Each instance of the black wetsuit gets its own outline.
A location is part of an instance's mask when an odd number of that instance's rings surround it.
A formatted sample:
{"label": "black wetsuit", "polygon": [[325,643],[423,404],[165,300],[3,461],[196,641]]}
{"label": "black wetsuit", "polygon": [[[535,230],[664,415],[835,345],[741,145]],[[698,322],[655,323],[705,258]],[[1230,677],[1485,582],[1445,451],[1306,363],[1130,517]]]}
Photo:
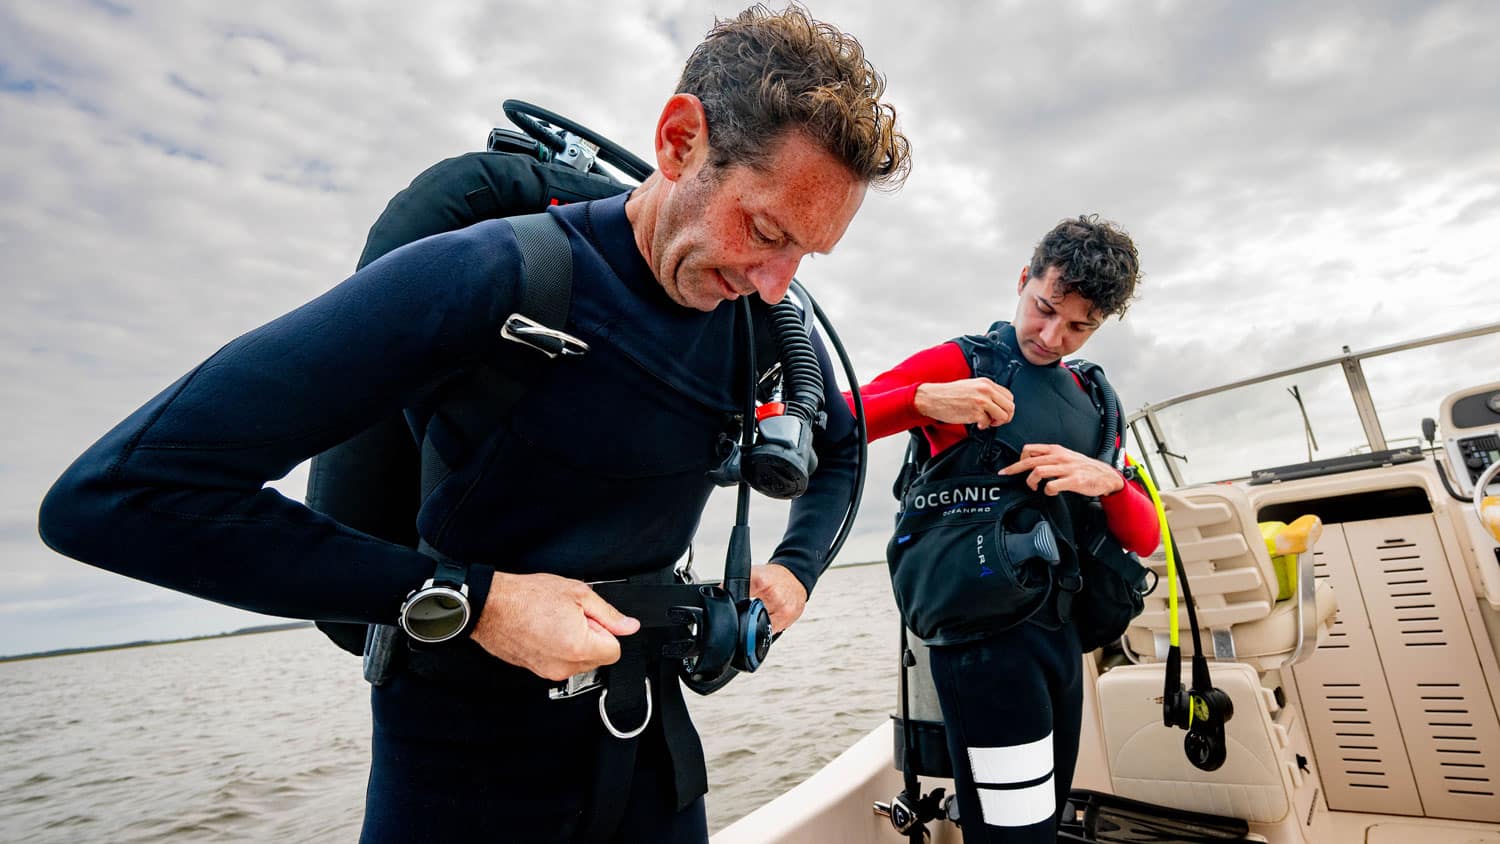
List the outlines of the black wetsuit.
{"label": "black wetsuit", "polygon": [[[442,420],[432,412],[443,379],[495,354],[501,321],[514,310],[518,249],[506,223],[490,221],[409,244],[372,263],[322,297],[232,342],[113,429],[70,467],[42,504],[41,533],[52,548],[103,568],[245,609],[290,617],[393,624],[403,598],[433,573],[433,561],[410,548],[372,539],[263,486],[400,407],[415,430],[442,437]],[[658,569],[682,556],[713,485],[705,475],[721,461],[716,446],[744,402],[745,365],[735,305],[703,314],[668,300],[635,247],[622,196],[553,209],[571,244],[575,268],[569,331],[592,346],[587,356],[553,364],[508,419],[421,504],[417,530],[440,551],[469,565],[473,604],[483,606],[491,569],[603,579]],[[439,649],[422,672],[408,670],[373,692],[374,750],[364,840],[565,840],[586,801],[602,732],[595,694],[560,703],[547,700],[545,681],[490,657],[467,638]],[[789,567],[810,593],[847,502],[858,449],[852,423],[820,344],[830,420],[816,440],[821,462],[808,493],[794,503],[785,539],[770,558]],[[642,740],[625,829],[650,840],[703,839],[701,748],[669,757],[657,718]],[[656,708],[686,715],[674,682]]]}

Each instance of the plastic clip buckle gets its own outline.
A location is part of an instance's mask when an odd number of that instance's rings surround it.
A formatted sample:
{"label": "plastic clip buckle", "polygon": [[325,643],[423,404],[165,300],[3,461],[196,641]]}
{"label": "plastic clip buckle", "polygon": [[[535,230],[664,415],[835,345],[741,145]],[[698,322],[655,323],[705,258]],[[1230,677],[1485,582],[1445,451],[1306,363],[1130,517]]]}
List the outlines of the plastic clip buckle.
{"label": "plastic clip buckle", "polygon": [[580,356],[588,352],[589,347],[587,343],[569,334],[546,326],[519,313],[512,313],[506,320],[501,329],[501,334],[504,339],[523,344],[542,352],[550,358],[555,358],[560,355],[569,356]]}

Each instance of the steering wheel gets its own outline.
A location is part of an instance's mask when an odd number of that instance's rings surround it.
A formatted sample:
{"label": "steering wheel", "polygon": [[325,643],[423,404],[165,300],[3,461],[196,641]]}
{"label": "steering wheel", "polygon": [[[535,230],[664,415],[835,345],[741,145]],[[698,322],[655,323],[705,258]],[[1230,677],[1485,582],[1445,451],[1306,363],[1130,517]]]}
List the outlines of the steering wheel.
{"label": "steering wheel", "polygon": [[539,106],[516,99],[506,99],[502,105],[505,115],[516,125],[528,135],[557,153],[562,153],[567,145],[560,134],[542,125],[543,121],[577,136],[598,147],[598,157],[638,181],[643,181],[655,170],[647,162],[612,141],[574,121]]}
{"label": "steering wheel", "polygon": [[1496,541],[1500,543],[1500,501],[1493,496],[1487,496],[1486,491],[1500,470],[1500,461],[1496,461],[1485,470],[1475,482],[1473,497],[1473,507],[1481,525],[1486,528]]}

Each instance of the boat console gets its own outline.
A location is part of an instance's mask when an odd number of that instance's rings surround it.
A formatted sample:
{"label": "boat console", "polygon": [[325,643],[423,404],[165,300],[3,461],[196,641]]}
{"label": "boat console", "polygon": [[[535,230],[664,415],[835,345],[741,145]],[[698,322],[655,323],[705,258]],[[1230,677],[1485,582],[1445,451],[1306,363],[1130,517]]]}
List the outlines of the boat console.
{"label": "boat console", "polygon": [[[1455,482],[1461,495],[1473,496],[1476,481],[1487,468],[1500,460],[1500,381],[1451,395],[1444,400],[1441,411],[1444,451]],[[1492,484],[1489,493],[1497,494],[1496,485]]]}

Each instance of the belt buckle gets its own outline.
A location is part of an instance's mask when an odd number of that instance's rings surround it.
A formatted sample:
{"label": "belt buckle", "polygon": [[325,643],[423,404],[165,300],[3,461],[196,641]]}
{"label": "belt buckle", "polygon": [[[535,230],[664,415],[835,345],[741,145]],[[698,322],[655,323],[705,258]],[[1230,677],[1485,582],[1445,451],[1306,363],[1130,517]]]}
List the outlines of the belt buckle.
{"label": "belt buckle", "polygon": [[559,685],[548,690],[550,700],[563,700],[575,697],[602,688],[603,684],[597,668],[570,676]]}

